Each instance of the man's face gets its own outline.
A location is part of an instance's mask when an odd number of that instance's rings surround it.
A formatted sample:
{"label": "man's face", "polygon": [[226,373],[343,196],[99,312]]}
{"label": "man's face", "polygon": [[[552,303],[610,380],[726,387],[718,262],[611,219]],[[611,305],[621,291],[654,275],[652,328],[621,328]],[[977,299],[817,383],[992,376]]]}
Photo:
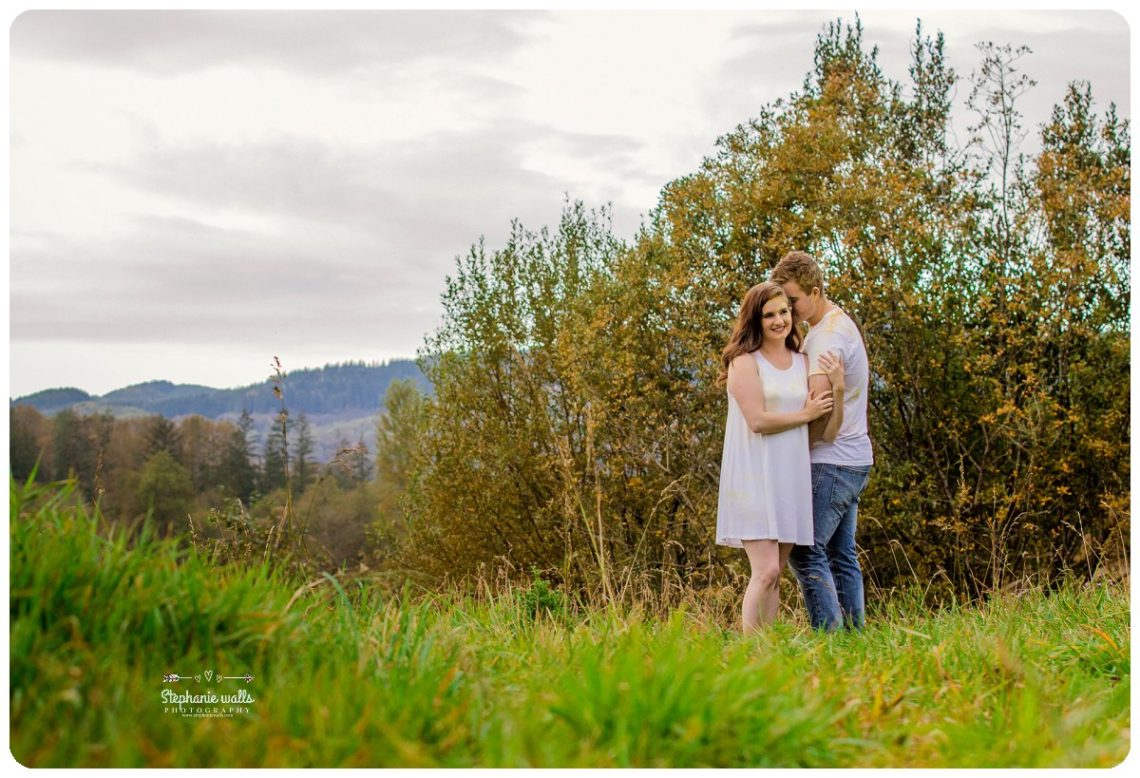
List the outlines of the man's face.
{"label": "man's face", "polygon": [[813,287],[809,292],[805,292],[794,280],[790,280],[781,285],[792,306],[795,322],[807,321],[811,324],[813,319],[817,317],[817,310],[819,306],[820,294],[817,287]]}

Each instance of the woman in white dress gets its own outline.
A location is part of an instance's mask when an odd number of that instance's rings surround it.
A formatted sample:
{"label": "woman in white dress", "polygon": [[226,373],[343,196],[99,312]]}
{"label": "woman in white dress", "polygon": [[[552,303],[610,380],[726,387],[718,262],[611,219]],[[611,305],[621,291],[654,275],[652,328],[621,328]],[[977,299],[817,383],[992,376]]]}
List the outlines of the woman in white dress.
{"label": "woman in white dress", "polygon": [[[716,543],[745,549],[752,570],[742,606],[743,629],[746,633],[775,620],[779,604],[779,579],[794,544],[810,545],[814,543],[808,433],[807,423],[829,412],[835,400],[829,392],[817,397],[809,392],[806,356],[798,353],[801,335],[793,328],[790,303],[779,285],[767,281],[751,288],[745,296],[732,334],[722,354],[723,371],[720,379],[727,382],[728,410],[720,478]],[[842,373],[842,363],[831,354],[821,356],[820,364],[828,374]]]}

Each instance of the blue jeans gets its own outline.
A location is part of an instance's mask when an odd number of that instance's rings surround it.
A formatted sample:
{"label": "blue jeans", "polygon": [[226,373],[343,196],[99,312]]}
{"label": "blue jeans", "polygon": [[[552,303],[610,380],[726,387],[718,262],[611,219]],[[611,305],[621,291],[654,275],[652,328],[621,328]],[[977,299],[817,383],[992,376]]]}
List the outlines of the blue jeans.
{"label": "blue jeans", "polygon": [[870,466],[846,466],[813,463],[811,467],[814,528],[814,546],[794,546],[788,561],[801,586],[812,627],[817,629],[836,630],[841,624],[854,629],[862,629],[864,622],[864,595],[862,574],[857,558],[855,540],[858,500],[869,478]]}

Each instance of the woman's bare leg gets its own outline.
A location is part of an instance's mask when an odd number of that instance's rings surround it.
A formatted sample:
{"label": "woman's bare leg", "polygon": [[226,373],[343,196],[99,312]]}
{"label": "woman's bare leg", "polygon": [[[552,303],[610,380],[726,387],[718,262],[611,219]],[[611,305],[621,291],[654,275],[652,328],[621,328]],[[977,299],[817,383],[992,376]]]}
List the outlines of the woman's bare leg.
{"label": "woman's bare leg", "polygon": [[786,566],[794,544],[788,543],[779,543],[777,572],[775,578],[772,582],[769,596],[762,601],[762,608],[766,607],[769,609],[765,614],[762,610],[762,618],[765,623],[771,623],[777,618],[779,605],[779,580]]}
{"label": "woman's bare leg", "polygon": [[778,583],[783,561],[786,562],[786,556],[776,540],[745,540],[741,541],[748,556],[751,567],[750,579],[746,590],[742,607],[743,632],[747,633],[754,631],[764,624],[770,623],[774,619],[778,605]]}

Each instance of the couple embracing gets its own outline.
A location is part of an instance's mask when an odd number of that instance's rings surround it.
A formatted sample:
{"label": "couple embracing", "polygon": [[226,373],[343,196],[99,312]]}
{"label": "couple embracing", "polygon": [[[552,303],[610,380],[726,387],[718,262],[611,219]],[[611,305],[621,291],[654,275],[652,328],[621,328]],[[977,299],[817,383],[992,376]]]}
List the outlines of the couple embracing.
{"label": "couple embracing", "polygon": [[742,608],[744,630],[748,632],[775,619],[779,602],[779,578],[789,562],[800,584],[812,626],[819,629],[862,628],[864,620],[863,580],[856,553],[855,537],[858,501],[872,466],[872,451],[867,429],[868,359],[860,331],[850,317],[826,297],[821,269],[810,255],[796,250],[784,256],[771,273],[770,280],[748,289],[723,357],[722,380],[727,381],[728,411],[720,479],[716,543],[745,549],[752,569]]}

